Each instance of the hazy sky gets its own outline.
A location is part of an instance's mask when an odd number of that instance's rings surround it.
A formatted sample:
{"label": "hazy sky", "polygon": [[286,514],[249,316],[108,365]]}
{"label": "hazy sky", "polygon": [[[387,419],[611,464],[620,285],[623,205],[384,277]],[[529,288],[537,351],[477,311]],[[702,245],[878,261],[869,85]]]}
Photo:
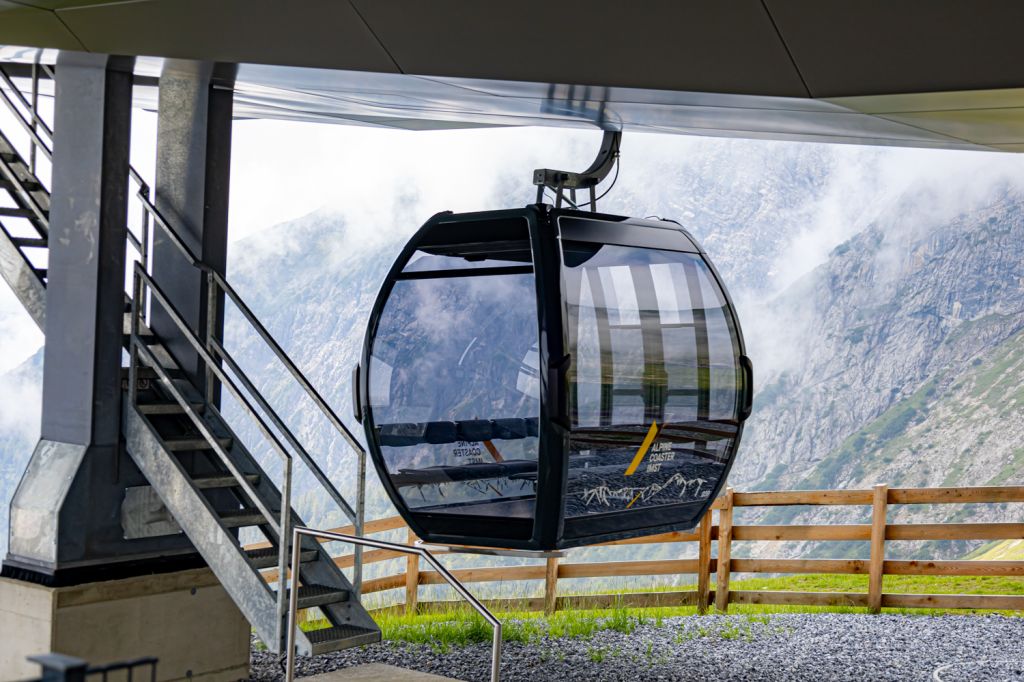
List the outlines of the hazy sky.
{"label": "hazy sky", "polygon": [[[598,131],[546,128],[471,129],[463,131],[417,132],[270,121],[240,121],[235,124],[231,180],[230,233],[231,244],[326,206],[337,209],[346,225],[346,249],[372,246],[411,232],[436,211],[495,208],[496,197],[522,196],[522,205],[533,200],[532,170],[537,167],[580,169],[589,165],[601,137]],[[929,201],[915,203],[915,219],[950,217],[988,199],[1007,181],[1024,189],[1024,155],[839,146],[828,149],[833,165],[824,171],[823,188],[790,215],[775,213],[773,225],[781,226],[788,242],[773,285],[777,291],[823,262],[834,247],[850,238],[913,188],[925,187]],[[717,210],[737,197],[750,197],[769,174],[781,172],[773,156],[785,157],[789,145],[803,144],[627,133],[623,140],[621,178],[605,206],[610,211],[624,201],[643,210],[665,210],[651,204],[659,178],[666,170],[697,178],[713,175],[730,178],[737,191],[719,187],[715,196],[686,197]],[[5,373],[40,349],[43,338],[8,288],[0,282],[0,434],[17,434],[29,443],[37,438],[42,393],[35,372],[19,378]],[[744,323],[751,352],[759,368],[784,365],[784,344],[773,343],[772,323],[757,305],[746,308]],[[133,127],[133,164],[148,178],[154,178],[156,115],[136,110]],[[731,167],[723,169],[706,160],[723,157]],[[6,131],[10,124],[0,111],[0,127]],[[659,196],[662,203],[679,204],[674,197]],[[664,215],[685,220],[686,215]]]}
{"label": "hazy sky", "polygon": [[[490,203],[502,183],[514,183],[526,201],[532,197],[531,172],[540,166],[575,169],[589,165],[601,136],[598,131],[555,128],[516,128],[423,132],[273,121],[238,121],[234,127],[230,214],[230,240],[234,242],[327,205],[342,212],[355,240],[370,245],[401,230],[410,232],[435,211],[493,208]],[[781,282],[786,284],[823,261],[830,250],[861,228],[866,200],[878,205],[898,197],[909,185],[922,182],[949,189],[935,195],[935,211],[958,211],[991,190],[996,178],[1015,177],[1024,180],[1024,157],[1018,155],[838,146],[841,163],[813,221],[793,228],[798,267],[790,266]],[[716,146],[737,141],[637,133],[624,136],[622,174],[616,192],[638,191],[651,165],[675,161],[684,166]],[[6,286],[0,286],[0,373],[19,364],[40,347],[43,339]],[[133,165],[152,179],[155,151],[156,115],[136,110],[133,122]],[[409,225],[394,226],[395,207],[402,204],[416,217]],[[739,141],[752,148],[800,143]],[[0,125],[7,129],[8,120],[0,114]],[[753,177],[764,169],[750,168]]]}

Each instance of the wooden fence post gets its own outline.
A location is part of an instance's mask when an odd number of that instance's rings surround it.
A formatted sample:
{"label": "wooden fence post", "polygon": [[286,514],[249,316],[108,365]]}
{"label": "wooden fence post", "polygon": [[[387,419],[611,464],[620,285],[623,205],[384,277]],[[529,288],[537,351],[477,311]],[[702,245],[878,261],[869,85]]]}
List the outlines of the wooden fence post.
{"label": "wooden fence post", "polygon": [[557,585],[559,565],[559,557],[550,557],[546,559],[545,583],[544,612],[547,615],[551,615],[556,611],[557,603]]}
{"label": "wooden fence post", "polygon": [[699,533],[698,577],[696,598],[698,613],[703,614],[707,612],[710,599],[710,570],[711,556],[712,512],[710,508],[700,521]]}
{"label": "wooden fence post", "polygon": [[884,484],[876,484],[873,489],[872,526],[871,524],[869,576],[868,607],[872,613],[879,613],[882,605],[882,589],[884,569],[885,541],[886,534],[888,486]]}
{"label": "wooden fence post", "polygon": [[[405,610],[407,615],[416,615],[418,604],[419,566],[419,556],[411,554],[406,557],[406,587]],[[410,529],[408,533],[407,544],[411,546],[416,541],[416,537]]]}
{"label": "wooden fence post", "polygon": [[724,613],[728,611],[732,532],[734,491],[732,487],[727,487],[724,501],[724,505],[719,513],[718,554],[715,604],[717,610]]}

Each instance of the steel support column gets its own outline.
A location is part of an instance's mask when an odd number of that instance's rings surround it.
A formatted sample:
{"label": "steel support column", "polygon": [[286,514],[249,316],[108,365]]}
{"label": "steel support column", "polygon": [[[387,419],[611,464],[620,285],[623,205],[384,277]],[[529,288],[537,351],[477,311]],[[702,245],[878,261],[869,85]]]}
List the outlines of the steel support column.
{"label": "steel support column", "polygon": [[[232,65],[168,59],[161,76],[159,96],[156,184],[156,205],[178,231],[179,236],[205,264],[223,274],[226,268],[228,207],[234,78],[237,67]],[[190,265],[164,235],[156,233],[153,247],[153,277],[201,339],[207,336],[207,280],[200,271]],[[156,308],[151,326],[199,390],[205,391],[206,378],[198,356],[162,310]],[[222,296],[217,299],[216,335],[223,329]]]}
{"label": "steel support column", "polygon": [[147,484],[124,450],[121,441],[121,370],[127,218],[127,185],[130,133],[133,59],[62,51],[57,64],[49,263],[41,438],[11,504],[9,554],[3,566],[3,574],[53,584],[68,584],[117,573],[111,567],[135,564],[171,554],[196,558],[190,543],[181,536],[125,541],[120,511],[127,487]]}

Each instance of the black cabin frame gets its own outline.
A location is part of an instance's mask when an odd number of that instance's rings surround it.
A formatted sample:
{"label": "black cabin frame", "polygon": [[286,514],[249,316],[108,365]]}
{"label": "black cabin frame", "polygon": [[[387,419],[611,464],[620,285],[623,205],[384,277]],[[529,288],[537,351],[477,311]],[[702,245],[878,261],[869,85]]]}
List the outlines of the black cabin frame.
{"label": "black cabin frame", "polygon": [[[434,215],[408,242],[389,272],[372,308],[360,363],[354,375],[355,411],[363,425],[369,450],[386,492],[412,531],[424,541],[441,544],[547,551],[693,528],[712,505],[726,480],[742,436],[743,421],[749,415],[752,401],[752,370],[732,301],[716,269],[697,242],[674,221],[629,218],[590,211],[556,209],[545,203],[518,209],[455,214],[447,211]],[[498,520],[477,516],[420,512],[408,508],[390,478],[374,428],[373,411],[369,401],[370,355],[384,306],[410,258],[435,226],[444,223],[475,223],[525,218],[529,226],[535,278],[538,325],[540,397],[538,464],[535,514],[533,519],[505,518]],[[579,218],[570,228],[563,228],[563,238],[587,242],[651,248],[700,254],[721,286],[739,346],[742,377],[738,377],[737,406],[738,430],[723,474],[697,513],[687,513],[685,519],[673,514],[674,504],[632,511],[618,511],[566,520],[564,516],[570,432],[568,406],[567,373],[572,361],[568,353],[559,223],[564,218]]]}

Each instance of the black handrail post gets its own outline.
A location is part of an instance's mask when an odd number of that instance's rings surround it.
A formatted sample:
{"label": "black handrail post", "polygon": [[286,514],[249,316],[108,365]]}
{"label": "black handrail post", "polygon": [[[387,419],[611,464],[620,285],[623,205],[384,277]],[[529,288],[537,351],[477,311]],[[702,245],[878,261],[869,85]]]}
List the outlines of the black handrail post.
{"label": "black handrail post", "polygon": [[28,660],[39,664],[42,668],[41,682],[84,682],[88,666],[87,662],[78,658],[57,653],[28,656]]}

